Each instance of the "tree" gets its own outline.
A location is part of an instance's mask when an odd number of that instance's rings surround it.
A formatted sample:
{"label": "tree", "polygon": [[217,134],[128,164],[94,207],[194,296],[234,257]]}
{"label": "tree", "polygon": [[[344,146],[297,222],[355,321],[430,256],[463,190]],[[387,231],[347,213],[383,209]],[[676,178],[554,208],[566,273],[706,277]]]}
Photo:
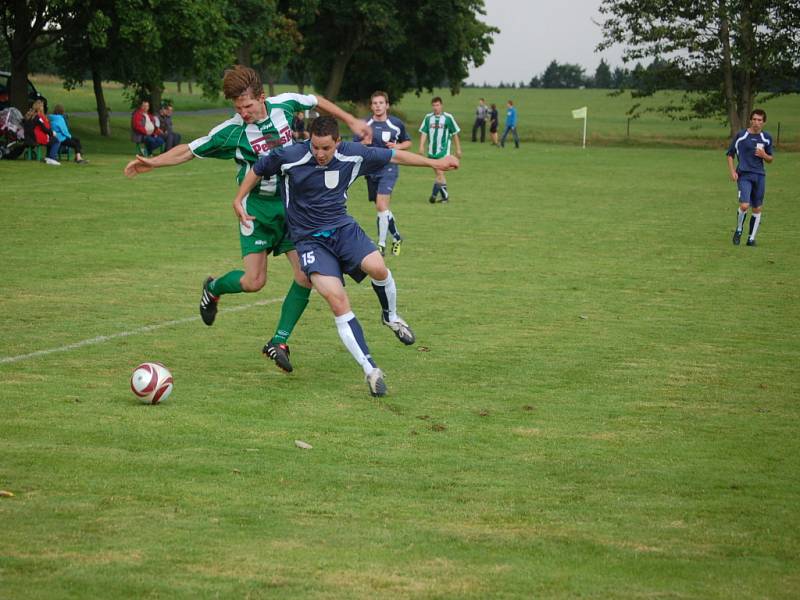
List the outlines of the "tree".
{"label": "tree", "polygon": [[[655,2],[631,2],[627,0],[603,0],[599,11],[606,17],[602,24],[603,38],[598,51],[619,43],[626,45],[623,58],[627,61],[651,57],[668,62],[670,69],[680,73],[687,91],[680,103],[663,106],[660,110],[689,117],[724,116],[730,125],[731,134],[748,122],[756,94],[769,88],[774,95],[792,91],[786,83],[793,79],[778,76],[800,73],[800,4],[795,0],[678,0],[669,3]],[[640,91],[644,95],[651,94],[665,84],[674,82],[674,73],[655,84],[651,76],[636,81],[645,85]]]}
{"label": "tree", "polygon": [[611,76],[611,87],[616,90],[620,90],[627,86],[629,78],[629,73],[624,69],[620,67],[616,67],[613,72]]}
{"label": "tree", "polygon": [[553,59],[546,69],[541,78],[542,87],[554,89],[567,88],[578,88],[586,84],[583,67],[576,64],[560,64]]}
{"label": "tree", "polygon": [[68,21],[70,5],[69,0],[54,1],[38,0],[9,0],[4,2],[0,14],[0,27],[9,50],[11,75],[9,85],[9,103],[24,113],[28,108],[28,99],[27,82],[29,71],[29,61],[32,52],[54,44],[64,34],[60,25]]}
{"label": "tree", "polygon": [[408,0],[401,2],[390,0],[326,0],[320,3],[316,20],[300,30],[305,39],[303,57],[308,65],[308,73],[316,88],[324,91],[326,98],[365,101],[375,89],[384,89],[395,102],[408,90],[420,91],[444,84],[456,93],[468,74],[470,63],[480,65],[489,51],[493,36],[498,30],[480,21],[477,16],[484,14],[483,0]]}
{"label": "tree", "polygon": [[233,61],[233,35],[218,3],[211,0],[160,0],[155,13],[149,10],[151,0],[74,0],[73,23],[77,25],[63,35],[61,72],[67,88],[81,86],[87,75],[91,77],[96,100],[101,134],[108,135],[108,111],[102,89],[102,80],[115,80],[124,84],[132,101],[147,98],[155,108],[160,104],[163,82],[167,76],[191,72],[202,83],[204,94],[213,98],[219,91],[221,71]]}
{"label": "tree", "polygon": [[604,59],[601,60],[596,70],[594,76],[594,87],[598,88],[607,89],[612,87],[612,82],[611,69]]}

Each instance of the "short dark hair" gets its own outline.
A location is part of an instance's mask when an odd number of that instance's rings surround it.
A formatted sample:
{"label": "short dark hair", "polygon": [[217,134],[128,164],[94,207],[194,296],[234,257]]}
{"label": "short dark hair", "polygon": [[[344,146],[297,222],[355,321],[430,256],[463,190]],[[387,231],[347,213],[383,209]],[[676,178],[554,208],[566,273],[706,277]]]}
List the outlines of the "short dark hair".
{"label": "short dark hair", "polygon": [[377,97],[383,97],[388,105],[389,103],[389,97],[387,92],[379,90],[373,92],[370,98],[370,101]]}
{"label": "short dark hair", "polygon": [[760,115],[762,118],[764,123],[768,122],[767,121],[767,115],[765,111],[761,109],[754,109],[750,114],[750,119],[752,119],[754,115]]}
{"label": "short dark hair", "polygon": [[310,136],[323,137],[330,135],[334,140],[339,140],[340,136],[338,123],[335,118],[328,116],[321,116],[314,119],[309,128],[309,132]]}
{"label": "short dark hair", "polygon": [[443,103],[442,98],[438,96],[437,96],[432,99],[431,104],[438,102],[439,103]]}
{"label": "short dark hair", "polygon": [[62,115],[64,114],[64,110],[63,105],[59,104],[56,104],[53,110],[54,114]]}

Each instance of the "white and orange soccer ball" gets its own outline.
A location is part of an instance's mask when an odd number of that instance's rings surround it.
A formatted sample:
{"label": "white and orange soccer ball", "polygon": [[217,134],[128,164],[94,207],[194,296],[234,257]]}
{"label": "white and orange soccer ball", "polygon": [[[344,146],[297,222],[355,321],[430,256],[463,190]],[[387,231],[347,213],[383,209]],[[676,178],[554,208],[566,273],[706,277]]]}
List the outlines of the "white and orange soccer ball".
{"label": "white and orange soccer ball", "polygon": [[156,362],[146,362],[137,366],[132,373],[130,385],[133,392],[144,404],[158,404],[166,400],[172,392],[173,386],[173,378],[171,373],[163,364]]}

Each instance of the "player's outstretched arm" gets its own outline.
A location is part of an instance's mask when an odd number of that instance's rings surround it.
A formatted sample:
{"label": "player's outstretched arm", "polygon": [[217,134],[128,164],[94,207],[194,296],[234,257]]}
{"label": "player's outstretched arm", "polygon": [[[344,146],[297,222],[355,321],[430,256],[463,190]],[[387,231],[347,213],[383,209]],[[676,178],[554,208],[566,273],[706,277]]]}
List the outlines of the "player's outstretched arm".
{"label": "player's outstretched arm", "polygon": [[181,144],[164,153],[154,157],[146,157],[139,155],[127,164],[124,170],[125,175],[131,178],[137,175],[151,171],[155,168],[178,165],[189,161],[195,157],[191,151],[188,144]]}
{"label": "player's outstretched arm", "polygon": [[432,159],[409,152],[400,150],[402,151],[396,151],[391,161],[393,163],[408,166],[429,167],[436,170],[445,171],[459,169],[459,159],[453,156],[449,156],[439,159]]}
{"label": "player's outstretched arm", "polygon": [[233,201],[233,208],[235,213],[241,224],[246,226],[248,222],[256,218],[246,213],[243,205],[243,201],[251,191],[258,183],[261,178],[251,169],[250,169],[245,176],[241,184]]}
{"label": "player's outstretched arm", "polygon": [[321,110],[333,117],[345,123],[351,130],[355,134],[361,138],[361,142],[365,145],[370,145],[372,138],[372,128],[366,124],[366,122],[356,117],[345,111],[332,102],[321,96],[317,95],[317,107]]}

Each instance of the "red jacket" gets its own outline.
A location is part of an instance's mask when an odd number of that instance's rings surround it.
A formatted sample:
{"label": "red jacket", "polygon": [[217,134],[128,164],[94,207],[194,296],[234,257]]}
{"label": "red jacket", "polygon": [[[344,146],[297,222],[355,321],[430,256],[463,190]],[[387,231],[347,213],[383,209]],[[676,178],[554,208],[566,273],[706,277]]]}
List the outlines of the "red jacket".
{"label": "red jacket", "polygon": [[131,120],[131,129],[136,133],[143,136],[150,135],[157,135],[155,127],[151,133],[147,133],[146,125],[147,121],[153,122],[152,118],[147,112],[140,109],[133,112]]}
{"label": "red jacket", "polygon": [[37,144],[44,145],[48,145],[50,141],[52,133],[48,117],[43,114],[37,114],[33,119],[35,123],[34,128],[34,133]]}

